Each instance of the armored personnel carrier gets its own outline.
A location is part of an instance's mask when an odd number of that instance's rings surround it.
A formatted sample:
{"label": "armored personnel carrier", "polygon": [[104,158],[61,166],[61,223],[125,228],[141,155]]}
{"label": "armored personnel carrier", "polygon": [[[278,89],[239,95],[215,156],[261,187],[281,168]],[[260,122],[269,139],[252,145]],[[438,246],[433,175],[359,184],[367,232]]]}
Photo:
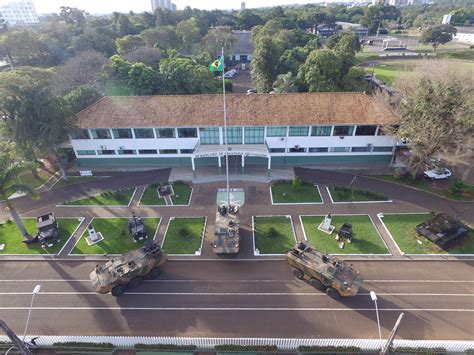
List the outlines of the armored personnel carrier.
{"label": "armored personnel carrier", "polygon": [[50,214],[43,215],[36,218],[36,224],[38,231],[36,236],[29,240],[23,241],[28,244],[39,242],[43,248],[50,247],[59,242],[60,242],[59,226],[53,213],[48,213]]}
{"label": "armored personnel carrier", "polygon": [[315,249],[303,243],[298,243],[295,247],[288,252],[286,256],[287,263],[291,266],[293,275],[299,279],[308,281],[315,288],[325,292],[329,296],[336,299],[342,297],[355,296],[358,292],[363,283],[363,279],[359,276],[359,272],[355,270],[348,264],[341,261],[334,257],[321,253]]}
{"label": "armored personnel carrier", "polygon": [[94,271],[90,273],[90,278],[95,292],[103,294],[110,293],[116,297],[122,295],[126,288],[135,288],[140,284],[143,278],[148,279],[152,279],[158,277],[160,273],[159,267],[166,262],[167,256],[156,243],[151,242],[147,242],[143,247],[126,253],[119,257],[114,258],[102,265],[97,265]]}
{"label": "armored personnel carrier", "polygon": [[141,240],[149,238],[148,237],[147,232],[143,221],[140,217],[136,217],[134,213],[133,216],[128,222],[128,228],[131,235],[135,243]]}
{"label": "armored personnel carrier", "polygon": [[470,228],[462,223],[458,220],[444,213],[439,213],[432,218],[416,226],[416,230],[417,232],[441,247],[446,246],[450,242],[467,234],[470,230]]}
{"label": "armored personnel carrier", "polygon": [[230,205],[228,209],[227,206],[219,206],[217,210],[214,234],[214,239],[212,245],[214,253],[219,254],[236,254],[239,252],[240,244],[240,237],[239,228],[240,230],[239,209],[237,205]]}

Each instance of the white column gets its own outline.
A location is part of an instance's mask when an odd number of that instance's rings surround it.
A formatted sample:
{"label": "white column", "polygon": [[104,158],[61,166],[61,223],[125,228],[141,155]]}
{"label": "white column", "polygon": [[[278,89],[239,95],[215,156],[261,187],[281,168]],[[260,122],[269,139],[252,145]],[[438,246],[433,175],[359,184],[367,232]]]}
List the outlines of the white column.
{"label": "white column", "polygon": [[221,168],[222,167],[222,163],[221,156],[218,156],[218,167]]}
{"label": "white column", "polygon": [[242,169],[244,166],[245,168],[245,159],[244,155],[242,155],[241,162]]}
{"label": "white column", "polygon": [[195,171],[195,163],[194,156],[191,157],[192,166],[192,170]]}
{"label": "white column", "polygon": [[271,157],[269,154],[268,159],[268,170],[272,169],[271,168]]}

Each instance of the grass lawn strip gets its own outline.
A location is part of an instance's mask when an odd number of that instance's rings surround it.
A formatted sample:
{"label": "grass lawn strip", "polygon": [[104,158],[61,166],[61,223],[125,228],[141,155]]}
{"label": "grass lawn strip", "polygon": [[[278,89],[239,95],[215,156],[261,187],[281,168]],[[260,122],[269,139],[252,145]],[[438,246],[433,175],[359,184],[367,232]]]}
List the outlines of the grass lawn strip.
{"label": "grass lawn strip", "polygon": [[391,202],[386,196],[376,193],[367,190],[355,189],[353,191],[349,188],[333,187],[326,187],[333,203],[339,203],[362,202]]}
{"label": "grass lawn strip", "polygon": [[201,249],[206,220],[203,216],[196,218],[176,218],[170,219],[162,245],[163,250],[168,254],[189,255],[193,255]]}
{"label": "grass lawn strip", "polygon": [[423,236],[419,235],[415,230],[415,226],[432,217],[428,214],[384,214],[382,221],[403,253],[408,254],[474,254],[474,232],[472,231],[465,237],[461,240],[456,242],[446,250],[443,249]]}
{"label": "grass lawn strip", "polygon": [[174,195],[170,197],[174,205],[189,205],[192,192],[192,188],[187,184],[183,182],[173,182],[172,185],[174,191]]}
{"label": "grass lawn strip", "polygon": [[54,174],[49,171],[44,169],[38,168],[37,171],[39,178],[34,177],[31,172],[25,172],[21,174],[17,177],[19,182],[27,185],[32,189],[36,189],[40,187],[46,183]]}
{"label": "grass lawn strip", "polygon": [[[0,225],[0,244],[5,244],[4,250],[0,251],[0,255],[21,254],[47,254],[54,255],[59,253],[63,247],[79,226],[81,222],[79,219],[58,218],[60,237],[60,242],[49,248],[42,248],[40,243],[36,243],[28,245],[22,242],[23,238],[20,231],[14,222],[10,221]],[[37,235],[36,222],[35,218],[26,218],[22,220],[27,230],[31,235]]]}
{"label": "grass lawn strip", "polygon": [[255,247],[261,255],[266,254],[285,254],[292,248],[293,248],[296,242],[293,225],[290,216],[272,216],[270,217],[253,217]]}
{"label": "grass lawn strip", "polygon": [[53,189],[58,189],[63,187],[77,184],[87,182],[103,179],[105,177],[99,176],[70,176],[69,175],[67,183],[64,179],[61,178],[52,188]]}
{"label": "grass lawn strip", "polygon": [[86,238],[88,235],[87,228],[84,232],[81,237],[77,242],[70,254],[121,254],[140,247],[147,241],[151,241],[153,240],[161,220],[160,218],[142,218],[149,238],[135,243],[128,230],[128,218],[94,218],[91,222],[97,232],[102,233],[104,240],[91,246],[87,245]]}
{"label": "grass lawn strip", "polygon": [[[332,215],[332,224],[336,228],[332,235],[327,234],[319,230],[318,227],[325,217],[321,216],[300,216],[305,235],[310,244],[321,252],[333,254],[389,254],[388,249],[369,216],[367,215]],[[344,249],[340,249],[335,238],[337,231],[342,227],[343,223],[348,223],[352,224],[354,235],[352,243],[345,243]]]}
{"label": "grass lawn strip", "polygon": [[296,189],[293,187],[291,182],[285,182],[283,183],[275,183],[271,188],[271,192],[272,200],[273,204],[283,204],[314,203],[323,203],[321,196],[317,187],[313,185],[306,184],[302,184],[299,188]]}
{"label": "grass lawn strip", "polygon": [[139,202],[140,206],[144,205],[145,206],[157,206],[166,205],[166,202],[164,198],[160,198],[158,195],[157,191],[157,187],[154,185],[150,185],[145,188],[145,189],[143,194]]}
{"label": "grass lawn strip", "polygon": [[74,206],[90,205],[93,206],[128,206],[131,200],[136,189],[134,188],[127,189],[115,191],[107,191],[100,194],[99,195],[73,201],[65,202],[65,205]]}

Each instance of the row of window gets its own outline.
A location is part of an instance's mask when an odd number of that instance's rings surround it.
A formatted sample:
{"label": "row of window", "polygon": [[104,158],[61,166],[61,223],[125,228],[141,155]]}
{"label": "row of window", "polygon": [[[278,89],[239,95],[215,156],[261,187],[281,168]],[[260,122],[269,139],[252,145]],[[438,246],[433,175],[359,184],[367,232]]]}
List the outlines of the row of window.
{"label": "row of window", "polygon": [[[352,152],[391,152],[393,147],[387,146],[364,146],[362,147],[311,147],[307,148],[299,147],[288,148],[287,150],[284,148],[269,148],[270,153],[286,153],[284,152],[293,153],[322,153],[331,152],[335,153]],[[194,150],[192,149],[158,149],[160,150],[152,149],[141,149],[137,150],[131,149],[122,149],[118,150],[77,150],[77,156],[104,155],[154,155],[161,154],[159,155],[176,154],[193,154]]]}
{"label": "row of window", "polygon": [[[71,135],[72,139],[132,139],[177,138],[198,138],[198,128],[162,128],[158,129],[144,128],[136,128],[134,129],[90,129],[90,135],[88,130],[80,130]],[[284,137],[289,136],[293,137],[320,136],[374,136],[377,132],[377,125],[359,125],[357,126],[345,125],[339,126],[271,126],[267,127],[266,137]],[[265,136],[265,129],[262,125],[258,127],[239,127],[228,127],[227,132],[228,144],[242,144],[244,134],[245,140],[245,144],[263,144]],[[199,135],[201,139],[201,144],[220,144],[220,135],[218,126],[210,128],[199,128]],[[378,135],[384,134],[380,129]]]}

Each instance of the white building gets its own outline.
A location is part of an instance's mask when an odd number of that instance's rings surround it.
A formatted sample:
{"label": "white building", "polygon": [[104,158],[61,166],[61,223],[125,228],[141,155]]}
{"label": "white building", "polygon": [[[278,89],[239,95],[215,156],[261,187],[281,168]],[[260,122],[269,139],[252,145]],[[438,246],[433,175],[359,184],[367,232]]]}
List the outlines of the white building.
{"label": "white building", "polygon": [[474,28],[470,27],[468,27],[458,26],[457,28],[456,26],[457,32],[457,34],[453,37],[454,41],[460,42],[472,45],[474,44]]}
{"label": "white building", "polygon": [[6,21],[9,26],[18,26],[34,24],[39,23],[39,19],[36,13],[35,7],[32,0],[12,0],[4,6],[0,6],[0,18]]}
{"label": "white building", "polygon": [[[285,164],[296,165],[326,163],[342,163],[389,164],[395,147],[395,138],[384,134],[381,126],[393,124],[396,118],[391,111],[368,95],[361,93],[300,93],[296,94],[236,94],[228,96],[228,127],[227,136],[232,164],[272,166]],[[222,102],[222,95],[183,95],[173,96],[105,97],[78,114],[78,125],[81,130],[71,137],[71,144],[80,167],[132,167],[188,166],[195,169],[196,165],[212,165],[221,167],[225,162],[225,153]]]}
{"label": "white building", "polygon": [[151,0],[152,9],[153,13],[157,8],[167,9],[172,11],[176,10],[176,5],[170,0]]}
{"label": "white building", "polygon": [[254,47],[253,47],[251,31],[247,31],[233,31],[233,35],[235,36],[236,40],[233,48],[232,59],[237,61],[244,62],[250,62],[253,57]]}

